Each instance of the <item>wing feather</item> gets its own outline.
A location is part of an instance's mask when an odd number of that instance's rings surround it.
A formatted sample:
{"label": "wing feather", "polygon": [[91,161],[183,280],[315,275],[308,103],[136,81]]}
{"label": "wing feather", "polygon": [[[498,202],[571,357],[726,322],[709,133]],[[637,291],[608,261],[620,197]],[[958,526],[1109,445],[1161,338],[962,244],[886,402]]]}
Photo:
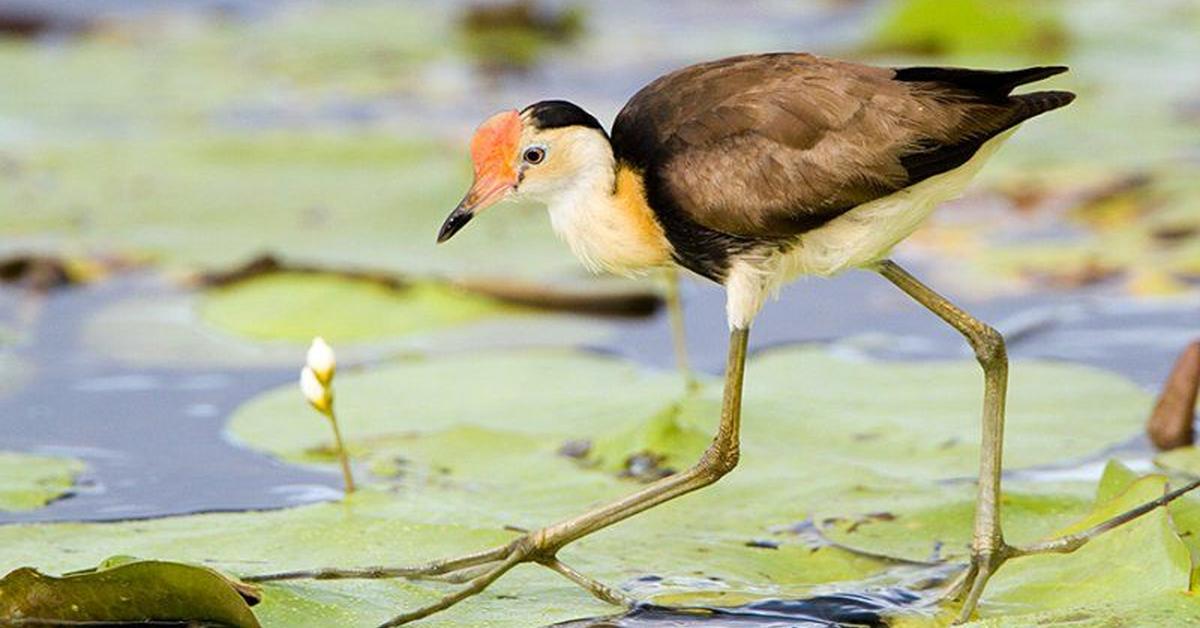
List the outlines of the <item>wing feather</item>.
{"label": "wing feather", "polygon": [[646,173],[647,192],[700,226],[725,234],[744,237],[787,237],[818,226],[854,207],[889,194],[963,163],[985,140],[1042,111],[1007,91],[1024,81],[1037,80],[1063,69],[1039,68],[1009,72],[924,68],[896,71],[797,53],[741,56],[688,67],[655,80],[631,99],[614,123],[612,138],[617,158]]}

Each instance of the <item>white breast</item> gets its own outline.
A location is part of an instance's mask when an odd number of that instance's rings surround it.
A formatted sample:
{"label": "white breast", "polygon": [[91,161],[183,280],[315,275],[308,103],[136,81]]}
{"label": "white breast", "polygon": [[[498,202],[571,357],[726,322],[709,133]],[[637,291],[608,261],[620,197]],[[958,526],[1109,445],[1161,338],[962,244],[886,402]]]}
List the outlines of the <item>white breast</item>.
{"label": "white breast", "polygon": [[618,213],[605,205],[602,194],[582,192],[574,194],[562,195],[547,206],[554,232],[567,243],[574,254],[592,272],[610,272],[621,273],[623,249],[620,226],[614,222]]}
{"label": "white breast", "polygon": [[597,177],[592,181],[583,178],[567,192],[559,194],[547,204],[553,229],[569,246],[578,259],[593,272],[607,272],[627,276],[643,275],[647,270],[669,261],[662,246],[656,244],[654,238],[647,238],[645,225],[612,195],[613,177]]}

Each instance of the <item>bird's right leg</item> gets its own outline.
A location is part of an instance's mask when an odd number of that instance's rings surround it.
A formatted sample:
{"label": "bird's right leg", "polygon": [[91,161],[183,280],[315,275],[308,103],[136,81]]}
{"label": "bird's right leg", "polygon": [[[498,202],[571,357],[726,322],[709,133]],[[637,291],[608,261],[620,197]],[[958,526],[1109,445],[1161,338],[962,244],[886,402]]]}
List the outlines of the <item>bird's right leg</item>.
{"label": "bird's right leg", "polygon": [[875,267],[878,272],[909,295],[959,331],[971,345],[984,372],[985,385],[978,493],[972,545],[972,560],[966,571],[951,585],[946,597],[963,600],[957,624],[970,619],[989,579],[1008,560],[1032,554],[1073,552],[1098,535],[1131,521],[1200,487],[1199,480],[1111,518],[1079,533],[1023,546],[1011,546],[1005,541],[1000,524],[1001,463],[1008,368],[1004,339],[999,332],[964,311],[918,280],[892,261],[884,260]]}
{"label": "bird's right leg", "polygon": [[[881,275],[957,330],[970,344],[984,373],[984,395],[979,476],[972,548],[972,560],[967,572],[959,581],[966,594],[960,621],[970,616],[991,576],[1009,556],[1011,548],[1005,543],[1000,522],[1000,496],[1003,440],[1008,370],[1008,360],[1003,336],[993,328],[972,316],[917,279],[891,260],[884,260],[875,267]],[[964,591],[954,591],[956,597]]]}
{"label": "bird's right leg", "polygon": [[558,559],[557,552],[572,542],[665,502],[712,484],[732,470],[738,461],[743,376],[747,351],[748,329],[734,329],[731,334],[720,423],[712,442],[696,465],[686,470],[653,483],[626,497],[580,515],[523,535],[503,546],[453,559],[436,561],[410,568],[327,569],[278,573],[244,578],[251,583],[294,579],[389,578],[440,579],[467,583],[465,587],[427,606],[395,617],[383,626],[396,626],[420,619],[447,608],[481,591],[518,564],[529,562],[542,564],[586,589],[601,600],[628,605],[630,598],[573,570]]}

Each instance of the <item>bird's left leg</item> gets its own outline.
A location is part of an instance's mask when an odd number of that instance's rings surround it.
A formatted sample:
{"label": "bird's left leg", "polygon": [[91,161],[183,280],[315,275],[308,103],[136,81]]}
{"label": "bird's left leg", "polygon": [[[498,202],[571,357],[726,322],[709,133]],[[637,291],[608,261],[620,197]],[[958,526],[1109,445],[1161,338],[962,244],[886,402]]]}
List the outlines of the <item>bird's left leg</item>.
{"label": "bird's left leg", "polygon": [[682,374],[689,391],[693,391],[699,388],[699,381],[691,370],[687,344],[687,339],[682,302],[680,291],[680,274],[678,268],[670,266],[663,270],[663,276],[666,286],[666,299],[675,358],[677,368]]}
{"label": "bird's left leg", "polygon": [[1004,541],[1000,519],[1000,497],[1003,438],[1008,368],[1007,355],[1003,336],[992,327],[975,318],[918,280],[892,260],[884,260],[875,267],[880,274],[957,330],[968,340],[984,373],[985,382],[978,487],[972,544],[972,561],[967,571],[954,587],[954,598],[966,592],[960,620],[970,617],[989,578],[1009,556],[1011,549]]}
{"label": "bird's left leg", "polygon": [[1003,337],[998,331],[970,315],[918,280],[897,264],[885,259],[875,267],[880,274],[957,330],[968,340],[984,373],[985,385],[978,489],[972,545],[972,562],[961,583],[970,587],[964,603],[963,616],[969,617],[988,579],[1007,558],[1010,547],[1004,542],[999,513],[1004,421],[1008,368],[1007,354]]}
{"label": "bird's left leg", "polygon": [[949,597],[964,600],[957,623],[969,620],[990,577],[1009,559],[1040,553],[1068,553],[1074,551],[1096,536],[1139,517],[1199,487],[1199,480],[1111,518],[1079,533],[1023,546],[1012,546],[1006,543],[1001,529],[1000,512],[1001,465],[1008,363],[1003,336],[993,328],[973,317],[918,280],[894,262],[885,259],[874,268],[884,277],[959,331],[970,343],[984,372],[985,384],[978,492],[973,535],[971,565],[951,587]]}

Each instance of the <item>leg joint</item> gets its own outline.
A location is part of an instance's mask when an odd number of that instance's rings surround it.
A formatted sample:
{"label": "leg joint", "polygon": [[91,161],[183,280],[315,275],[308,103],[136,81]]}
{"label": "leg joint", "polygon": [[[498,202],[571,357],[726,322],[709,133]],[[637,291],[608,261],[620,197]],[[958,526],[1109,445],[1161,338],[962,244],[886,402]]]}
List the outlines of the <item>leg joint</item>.
{"label": "leg joint", "polygon": [[739,448],[735,446],[723,448],[711,446],[706,451],[696,467],[699,474],[709,481],[714,482],[730,472],[737,466],[740,456]]}
{"label": "leg joint", "polygon": [[1005,342],[1003,335],[991,326],[983,324],[977,329],[972,331],[968,336],[971,345],[980,363],[986,367],[993,366],[1005,362],[1007,358]]}
{"label": "leg joint", "polygon": [[560,547],[552,543],[546,529],[541,529],[521,537],[513,542],[512,552],[520,555],[530,561],[541,563],[553,560]]}

